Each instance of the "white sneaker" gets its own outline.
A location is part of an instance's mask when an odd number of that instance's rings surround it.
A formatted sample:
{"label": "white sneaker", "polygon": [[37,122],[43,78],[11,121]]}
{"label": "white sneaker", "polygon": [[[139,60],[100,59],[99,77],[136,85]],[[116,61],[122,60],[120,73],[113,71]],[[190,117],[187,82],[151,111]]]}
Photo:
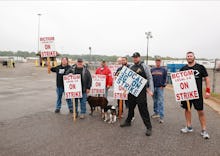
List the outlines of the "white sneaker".
{"label": "white sneaker", "polygon": [[200,133],[203,138],[205,139],[209,139],[210,137],[206,130],[202,130],[202,132]]}
{"label": "white sneaker", "polygon": [[131,121],[132,123],[135,119],[135,116],[134,118],[133,116]]}
{"label": "white sneaker", "polygon": [[164,120],[160,118],[158,121],[159,121],[159,123],[163,124],[164,122]]}
{"label": "white sneaker", "polygon": [[160,118],[160,115],[154,113],[151,117],[152,118]]}
{"label": "white sneaker", "polygon": [[193,132],[193,128],[191,127],[185,127],[181,129],[181,131],[182,133],[186,133]]}

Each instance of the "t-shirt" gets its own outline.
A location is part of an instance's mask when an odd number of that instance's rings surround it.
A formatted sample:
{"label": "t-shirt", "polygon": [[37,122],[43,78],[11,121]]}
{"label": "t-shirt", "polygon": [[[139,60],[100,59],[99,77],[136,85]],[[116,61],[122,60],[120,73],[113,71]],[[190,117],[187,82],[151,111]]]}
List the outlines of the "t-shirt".
{"label": "t-shirt", "polygon": [[204,66],[197,63],[193,66],[191,67],[190,67],[187,65],[186,65],[180,69],[180,71],[191,70],[191,69],[194,70],[194,74],[197,86],[198,91],[199,93],[199,97],[202,97],[202,84],[203,78],[208,76],[208,74],[206,68]]}
{"label": "t-shirt", "polygon": [[70,67],[69,65],[65,66],[59,65],[55,67],[52,67],[51,70],[52,72],[56,72],[57,76],[56,77],[56,83],[57,87],[65,88],[64,87],[63,80],[63,76],[65,73]]}

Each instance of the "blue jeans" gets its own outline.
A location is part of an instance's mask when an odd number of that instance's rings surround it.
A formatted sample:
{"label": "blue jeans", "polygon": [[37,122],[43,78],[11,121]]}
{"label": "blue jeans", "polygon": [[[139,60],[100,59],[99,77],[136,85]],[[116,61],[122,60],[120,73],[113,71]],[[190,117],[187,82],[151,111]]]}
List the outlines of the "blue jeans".
{"label": "blue jeans", "polygon": [[154,102],[154,113],[160,115],[161,120],[164,116],[164,89],[159,87],[155,87],[154,90],[153,100]]}
{"label": "blue jeans", "polygon": [[[57,87],[56,91],[57,95],[56,109],[61,109],[61,106],[62,96],[64,92],[64,88],[60,87]],[[73,110],[72,100],[70,99],[66,99],[67,105],[68,103],[68,108],[71,110]]]}
{"label": "blue jeans", "polygon": [[104,98],[105,96],[107,99],[108,95],[108,90],[110,89],[106,87],[105,90]]}
{"label": "blue jeans", "polygon": [[86,108],[87,94],[86,93],[82,93],[82,98],[77,98],[75,99],[76,109],[77,114],[78,112],[78,101],[80,101],[80,110],[81,108],[80,114],[86,114]]}

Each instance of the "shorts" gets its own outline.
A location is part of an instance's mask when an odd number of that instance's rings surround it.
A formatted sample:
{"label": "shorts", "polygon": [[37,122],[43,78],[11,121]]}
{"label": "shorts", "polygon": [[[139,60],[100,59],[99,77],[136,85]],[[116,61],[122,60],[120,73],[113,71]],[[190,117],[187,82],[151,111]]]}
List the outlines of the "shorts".
{"label": "shorts", "polygon": [[[193,105],[195,109],[199,111],[202,110],[203,110],[204,106],[203,108],[204,103],[203,102],[203,98],[199,99],[189,100],[190,104],[190,109],[192,106]],[[185,109],[187,109],[187,102],[186,101],[182,101],[181,103],[181,107]]]}

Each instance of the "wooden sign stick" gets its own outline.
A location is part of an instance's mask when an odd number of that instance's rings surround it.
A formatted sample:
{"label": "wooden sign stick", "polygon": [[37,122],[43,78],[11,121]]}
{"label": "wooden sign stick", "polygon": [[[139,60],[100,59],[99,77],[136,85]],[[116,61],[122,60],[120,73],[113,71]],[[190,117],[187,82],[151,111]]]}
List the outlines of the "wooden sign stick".
{"label": "wooden sign stick", "polygon": [[191,111],[190,104],[189,100],[185,101],[187,102],[187,110],[190,111]]}
{"label": "wooden sign stick", "polygon": [[76,122],[76,105],[74,97],[72,100],[73,104],[73,121]]}

